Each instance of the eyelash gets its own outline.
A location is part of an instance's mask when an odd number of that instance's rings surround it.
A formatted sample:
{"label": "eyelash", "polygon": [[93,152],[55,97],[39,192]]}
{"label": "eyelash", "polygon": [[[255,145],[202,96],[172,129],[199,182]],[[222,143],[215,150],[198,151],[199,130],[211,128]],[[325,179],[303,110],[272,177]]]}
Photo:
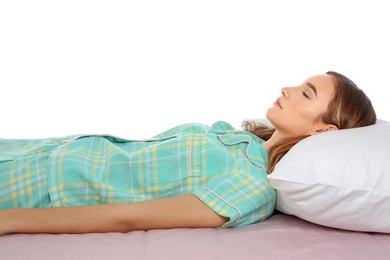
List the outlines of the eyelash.
{"label": "eyelash", "polygon": [[303,96],[309,99],[311,98],[304,92],[302,92]]}

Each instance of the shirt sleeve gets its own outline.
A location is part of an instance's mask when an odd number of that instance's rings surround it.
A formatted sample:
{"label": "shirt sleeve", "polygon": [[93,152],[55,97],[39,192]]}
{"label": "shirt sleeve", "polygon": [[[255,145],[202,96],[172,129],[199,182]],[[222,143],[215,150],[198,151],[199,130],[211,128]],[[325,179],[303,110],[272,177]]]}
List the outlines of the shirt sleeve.
{"label": "shirt sleeve", "polygon": [[266,174],[262,176],[254,176],[246,173],[238,172],[238,173],[227,175],[209,182],[192,192],[192,193],[218,214],[225,217],[229,218],[229,221],[224,224],[221,228],[244,226],[266,219],[273,213],[276,199],[275,191],[271,186],[266,176]]}

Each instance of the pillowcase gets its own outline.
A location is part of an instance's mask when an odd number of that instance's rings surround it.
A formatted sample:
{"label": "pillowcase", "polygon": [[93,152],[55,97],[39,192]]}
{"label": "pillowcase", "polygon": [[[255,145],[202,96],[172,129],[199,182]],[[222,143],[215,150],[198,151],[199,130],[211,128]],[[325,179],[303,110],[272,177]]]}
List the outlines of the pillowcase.
{"label": "pillowcase", "polygon": [[284,213],[293,215],[311,222],[330,227],[358,231],[390,233],[390,123],[379,119],[376,125],[359,128],[327,132],[306,138],[294,146],[277,164],[273,173],[268,176],[271,184],[277,191],[276,209]]}

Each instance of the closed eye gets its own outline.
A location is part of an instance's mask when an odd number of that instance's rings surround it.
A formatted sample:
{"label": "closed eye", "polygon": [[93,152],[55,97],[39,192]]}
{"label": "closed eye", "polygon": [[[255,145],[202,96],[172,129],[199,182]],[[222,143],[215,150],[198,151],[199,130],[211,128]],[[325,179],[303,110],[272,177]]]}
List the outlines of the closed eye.
{"label": "closed eye", "polygon": [[302,92],[303,96],[309,99],[311,98],[304,92]]}

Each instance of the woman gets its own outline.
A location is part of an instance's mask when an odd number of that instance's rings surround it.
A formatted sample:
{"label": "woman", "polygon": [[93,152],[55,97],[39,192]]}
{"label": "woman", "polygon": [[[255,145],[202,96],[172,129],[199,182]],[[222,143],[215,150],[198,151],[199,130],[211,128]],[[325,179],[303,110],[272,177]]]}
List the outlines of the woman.
{"label": "woman", "polygon": [[218,122],[210,127],[199,124],[188,124],[173,128],[149,140],[139,141],[130,141],[108,136],[85,136],[39,140],[0,140],[0,167],[0,227],[0,234],[21,232],[32,233],[77,233],[100,232],[123,232],[164,228],[234,227],[247,225],[267,218],[273,213],[275,199],[275,192],[267,180],[267,174],[272,172],[276,164],[291,147],[305,137],[328,131],[371,125],[376,122],[376,115],[369,99],[354,83],[336,71],[307,78],[300,86],[282,89],[282,94],[265,114],[275,128],[271,129],[248,122],[245,127],[250,132],[235,129],[225,122]]}

